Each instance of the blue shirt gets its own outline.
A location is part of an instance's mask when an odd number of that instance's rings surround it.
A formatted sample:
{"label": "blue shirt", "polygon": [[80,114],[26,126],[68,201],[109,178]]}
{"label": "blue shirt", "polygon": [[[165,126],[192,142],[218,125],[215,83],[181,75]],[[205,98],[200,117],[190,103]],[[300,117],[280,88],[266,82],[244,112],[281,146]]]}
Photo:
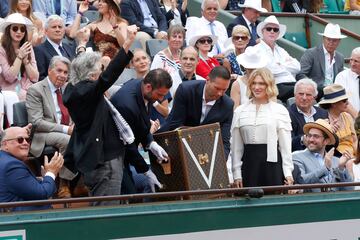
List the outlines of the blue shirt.
{"label": "blue shirt", "polygon": [[139,4],[144,17],[144,21],[143,24],[148,27],[156,29],[158,29],[158,26],[154,18],[153,18],[149,8],[145,0],[137,0]]}
{"label": "blue shirt", "polygon": [[[76,0],[61,0],[61,11],[60,18],[61,16],[64,20],[65,25],[71,25],[75,19],[77,12],[77,4]],[[57,1],[55,0],[35,0],[32,5],[33,9],[33,12],[40,12],[44,14],[47,19],[50,15],[52,15],[56,14],[55,9],[54,1]]]}

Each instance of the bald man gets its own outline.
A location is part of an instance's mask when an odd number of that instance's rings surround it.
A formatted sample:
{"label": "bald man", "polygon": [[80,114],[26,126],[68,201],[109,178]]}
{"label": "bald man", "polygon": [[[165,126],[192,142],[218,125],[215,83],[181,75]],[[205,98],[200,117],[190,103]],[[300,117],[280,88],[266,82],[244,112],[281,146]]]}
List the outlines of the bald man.
{"label": "bald man", "polygon": [[[2,133],[1,138],[0,163],[0,202],[11,202],[33,200],[42,200],[50,198],[56,192],[55,178],[63,164],[63,159],[62,155],[56,152],[49,164],[47,157],[45,157],[44,166],[45,174],[41,180],[37,179],[28,167],[24,163],[28,157],[30,146],[29,130],[32,125],[28,125],[26,128],[12,127],[7,129]],[[35,206],[17,207],[10,209],[5,209],[12,211],[37,210],[50,208],[50,204],[43,206]],[[0,212],[6,210],[0,208]]]}

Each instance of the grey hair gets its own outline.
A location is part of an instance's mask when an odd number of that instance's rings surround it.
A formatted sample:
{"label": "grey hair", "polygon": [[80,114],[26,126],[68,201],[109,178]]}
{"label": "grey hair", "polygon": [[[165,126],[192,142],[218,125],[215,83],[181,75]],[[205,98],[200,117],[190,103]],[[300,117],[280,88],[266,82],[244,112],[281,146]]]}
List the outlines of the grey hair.
{"label": "grey hair", "polygon": [[207,3],[207,2],[214,1],[217,3],[218,7],[219,10],[220,8],[220,4],[218,0],[203,0],[201,4],[201,10],[204,10],[205,6]]}
{"label": "grey hair", "polygon": [[69,82],[73,84],[74,85],[81,81],[87,80],[91,74],[97,71],[98,71],[97,63],[99,62],[101,58],[101,54],[98,52],[84,52],[79,55],[72,61],[70,75]]}
{"label": "grey hair", "polygon": [[65,26],[63,18],[59,17],[61,16],[55,15],[50,15],[46,20],[45,25],[45,29],[48,29],[50,22],[57,20],[60,20],[62,23],[65,28]]}
{"label": "grey hair", "polygon": [[357,47],[353,49],[351,55],[360,55],[360,47]]}
{"label": "grey hair", "polygon": [[309,78],[304,78],[296,82],[295,86],[294,87],[294,94],[296,94],[299,86],[302,85],[309,85],[313,87],[314,91],[314,97],[316,97],[318,95],[317,84],[316,82]]}
{"label": "grey hair", "polygon": [[54,68],[56,64],[56,63],[60,62],[64,63],[67,67],[70,72],[70,68],[71,64],[70,60],[65,57],[57,55],[53,57],[52,58],[50,61],[48,69],[50,70]]}

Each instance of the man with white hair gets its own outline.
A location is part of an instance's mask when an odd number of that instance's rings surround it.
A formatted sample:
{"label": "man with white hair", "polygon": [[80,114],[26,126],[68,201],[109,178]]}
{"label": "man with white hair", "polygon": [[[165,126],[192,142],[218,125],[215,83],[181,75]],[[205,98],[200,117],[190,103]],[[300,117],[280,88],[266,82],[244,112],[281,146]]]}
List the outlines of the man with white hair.
{"label": "man with white hair", "polygon": [[344,57],[341,53],[336,51],[337,48],[340,43],[341,39],[346,38],[346,36],[341,34],[340,26],[337,24],[328,23],[326,26],[323,33],[317,33],[323,37],[323,43],[320,45],[306,50],[302,57],[300,61],[301,69],[296,77],[298,80],[307,77],[313,79],[318,85],[318,100],[322,97],[323,93],[322,89],[326,86],[332,84],[337,74],[344,69]]}
{"label": "man with white hair", "polygon": [[360,47],[356,47],[358,48],[353,49],[350,60],[350,69],[346,69],[341,72],[337,75],[335,79],[335,83],[342,85],[345,88],[346,92],[350,94],[349,99],[348,97],[349,102],[352,106],[354,108],[355,116],[360,110]]}
{"label": "man with white hair", "polygon": [[187,45],[189,45],[190,39],[196,35],[200,29],[206,29],[210,34],[218,36],[218,41],[213,47],[212,51],[210,53],[211,56],[222,58],[225,56],[222,54],[225,50],[225,43],[228,39],[226,29],[223,23],[216,20],[220,6],[218,0],[204,0],[201,5],[201,9],[202,17],[198,18],[194,17],[188,18],[185,28],[187,29],[186,38]]}
{"label": "man with white hair", "polygon": [[268,11],[264,8],[262,6],[261,0],[247,0],[239,7],[242,7],[242,15],[239,16],[234,19],[232,23],[228,24],[227,31],[229,38],[232,34],[232,29],[237,25],[242,25],[246,27],[249,31],[251,38],[248,44],[248,46],[253,46],[258,43],[257,38],[258,40],[258,36],[256,32],[256,28],[260,21],[258,20],[260,16],[260,12],[266,12]]}

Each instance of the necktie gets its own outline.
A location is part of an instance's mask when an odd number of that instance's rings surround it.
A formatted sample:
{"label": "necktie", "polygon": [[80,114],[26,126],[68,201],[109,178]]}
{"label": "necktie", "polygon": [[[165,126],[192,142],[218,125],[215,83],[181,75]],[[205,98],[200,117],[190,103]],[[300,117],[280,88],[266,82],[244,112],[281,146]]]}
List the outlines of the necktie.
{"label": "necktie", "polygon": [[60,44],[59,46],[59,50],[61,54],[63,57],[67,57],[66,53],[64,49]]}
{"label": "necktie", "polygon": [[54,0],[54,4],[55,14],[60,16],[61,12],[61,0]]}
{"label": "necktie", "polygon": [[[214,23],[212,22],[210,23],[209,23],[212,35],[215,36],[216,36],[214,29]],[[221,51],[220,47],[218,43],[217,42],[215,46],[216,48],[216,54],[222,53],[221,52]]]}
{"label": "necktie", "polygon": [[256,27],[254,23],[252,23],[250,24],[251,28],[251,38],[255,41],[256,41],[258,37],[257,38]]}
{"label": "necktie", "polygon": [[67,109],[64,105],[63,103],[62,96],[60,89],[55,90],[57,98],[59,109],[60,107],[61,115],[61,124],[68,125],[69,125],[70,121],[69,114]]}

